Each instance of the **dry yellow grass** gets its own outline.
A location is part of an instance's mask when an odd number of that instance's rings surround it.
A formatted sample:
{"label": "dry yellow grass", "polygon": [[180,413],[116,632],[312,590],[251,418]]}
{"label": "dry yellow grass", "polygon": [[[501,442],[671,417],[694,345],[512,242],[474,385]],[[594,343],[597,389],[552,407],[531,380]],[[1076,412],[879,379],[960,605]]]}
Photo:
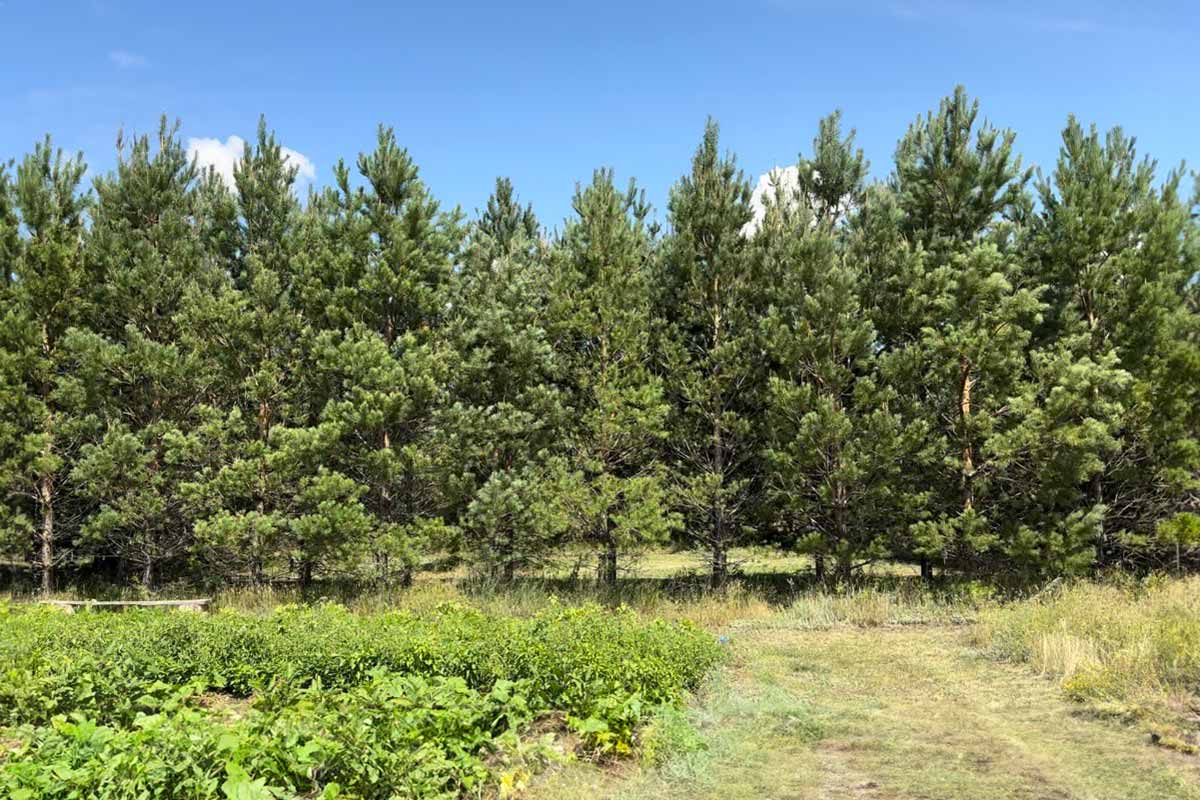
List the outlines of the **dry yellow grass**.
{"label": "dry yellow grass", "polygon": [[1139,582],[1077,582],[1030,601],[1013,603],[984,611],[973,633],[976,644],[998,657],[1028,663],[1035,669],[1059,681],[1068,696],[1100,712],[1139,719],[1165,744],[1192,752],[1200,742],[1200,730],[1195,711],[1200,705],[1196,693],[1200,683],[1200,577],[1182,579],[1154,578]]}

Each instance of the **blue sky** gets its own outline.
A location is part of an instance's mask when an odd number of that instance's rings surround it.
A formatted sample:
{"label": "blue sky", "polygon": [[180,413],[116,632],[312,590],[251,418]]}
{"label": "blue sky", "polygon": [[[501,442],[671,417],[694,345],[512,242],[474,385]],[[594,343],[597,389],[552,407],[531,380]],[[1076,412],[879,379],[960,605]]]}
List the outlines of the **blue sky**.
{"label": "blue sky", "polygon": [[477,3],[162,2],[0,0],[0,158],[18,157],[47,131],[66,149],[83,149],[95,172],[112,167],[116,129],[151,131],[161,113],[182,119],[184,138],[251,137],[261,112],[286,146],[307,158],[317,183],[328,179],[333,162],[371,147],[377,123],[393,125],[440,201],[473,212],[484,203],[496,174],[508,175],[546,224],[557,225],[568,212],[571,190],[597,166],[613,166],[621,181],[634,174],[662,210],[670,184],[685,170],[708,114],[722,124],[723,139],[752,178],[808,149],[819,117],[841,107],[879,177],[887,174],[896,141],[909,123],[960,82],[981,99],[984,114],[997,125],[1014,127],[1026,161],[1051,166],[1067,112],[1105,128],[1120,123],[1165,167],[1186,158],[1200,168],[1200,3],[1188,2],[901,0],[814,2],[805,0]]}

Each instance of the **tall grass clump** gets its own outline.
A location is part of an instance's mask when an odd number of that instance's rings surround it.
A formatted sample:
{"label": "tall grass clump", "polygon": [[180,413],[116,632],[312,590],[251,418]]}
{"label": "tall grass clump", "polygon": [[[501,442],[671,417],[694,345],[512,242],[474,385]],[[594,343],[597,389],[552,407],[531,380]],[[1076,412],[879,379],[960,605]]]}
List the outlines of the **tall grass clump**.
{"label": "tall grass clump", "polygon": [[282,605],[299,605],[332,601],[362,615],[403,611],[423,615],[436,612],[445,605],[464,605],[492,615],[528,618],[556,608],[598,606],[624,609],[648,620],[690,622],[713,631],[735,620],[769,615],[776,608],[766,591],[733,582],[721,592],[707,591],[707,579],[693,581],[680,579],[624,579],[612,588],[589,580],[525,578],[509,583],[478,577],[450,580],[418,580],[411,587],[397,588],[353,586],[324,587],[305,593],[294,588],[262,587],[233,587],[215,594],[216,607],[264,615]]}
{"label": "tall grass clump", "polygon": [[994,604],[995,590],[983,584],[969,583],[929,586],[913,580],[890,580],[880,579],[834,591],[821,587],[810,587],[788,598],[775,613],[764,619],[748,619],[744,624],[758,628],[777,626],[816,630],[845,626],[866,628],[888,626],[919,625],[959,625],[973,621],[981,608]]}
{"label": "tall grass clump", "polygon": [[1141,581],[1077,582],[1050,590],[1040,596],[983,611],[973,632],[977,644],[996,657],[1028,664],[1059,681],[1069,697],[1101,710],[1148,721],[1157,738],[1182,749],[1194,750],[1198,737],[1186,727],[1194,727],[1195,696],[1200,687],[1200,577],[1180,578],[1153,577]]}

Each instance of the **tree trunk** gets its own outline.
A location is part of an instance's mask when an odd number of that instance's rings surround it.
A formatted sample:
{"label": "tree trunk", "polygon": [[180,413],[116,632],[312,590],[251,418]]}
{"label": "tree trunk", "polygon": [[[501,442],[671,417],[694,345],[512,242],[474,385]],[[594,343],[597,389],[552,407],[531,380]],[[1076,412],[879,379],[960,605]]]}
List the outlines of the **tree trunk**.
{"label": "tree trunk", "polygon": [[827,576],[826,571],[826,564],[825,555],[821,553],[814,554],[814,570],[816,582],[824,582]]}
{"label": "tree trunk", "polygon": [[43,594],[49,594],[53,592],[55,587],[54,562],[54,534],[55,516],[53,503],[54,499],[54,488],[51,476],[46,475],[40,479],[38,495],[41,507],[42,521],[41,529],[39,533],[39,550],[41,578],[41,590]]}
{"label": "tree trunk", "polygon": [[[392,520],[393,510],[393,505],[390,487],[385,481],[380,488],[380,507],[381,517],[386,520]],[[382,551],[376,551],[375,558],[378,576],[381,582],[386,585],[390,579],[389,572],[388,554]],[[381,448],[386,451],[391,451],[391,440],[389,431],[384,430],[382,434]]]}
{"label": "tree trunk", "polygon": [[721,588],[725,585],[728,575],[728,568],[727,553],[724,541],[713,544],[711,555],[711,573],[710,582],[711,588],[717,589]]}
{"label": "tree trunk", "polygon": [[843,548],[849,539],[848,496],[845,485],[839,480],[834,489],[834,518],[835,530],[838,542]]}
{"label": "tree trunk", "polygon": [[306,558],[301,561],[300,566],[298,579],[301,592],[305,591],[311,586],[313,579],[313,565],[311,560]]}
{"label": "tree trunk", "polygon": [[142,587],[148,591],[152,591],[154,584],[154,568],[153,559],[147,555],[143,568],[141,579]]}
{"label": "tree trunk", "polygon": [[[726,529],[724,501],[719,492],[711,500],[711,587],[716,588],[723,587],[728,576]],[[712,446],[713,468],[719,479],[721,488],[725,487],[726,445],[724,440],[719,403],[717,408],[711,410],[713,414]],[[713,279],[711,298],[713,303],[712,350],[717,352],[722,344],[723,320],[720,303],[721,291],[719,273]],[[713,366],[712,380],[718,386],[721,372],[720,362]]]}
{"label": "tree trunk", "polygon": [[[45,594],[53,593],[55,586],[54,562],[55,554],[54,550],[55,520],[54,505],[55,495],[53,477],[50,473],[40,476],[37,488],[38,500],[41,507],[42,523],[38,538],[41,579],[41,591]],[[43,454],[49,460],[53,453],[54,444],[55,420],[51,410],[43,420],[46,438]],[[53,355],[54,345],[48,328],[44,322],[41,329],[42,349],[43,354],[48,360]],[[52,408],[50,402],[51,385],[46,381],[40,388],[40,394],[48,409]]]}
{"label": "tree trunk", "polygon": [[[1107,533],[1106,527],[1102,518],[1099,537],[1097,559],[1101,567],[1107,566],[1110,562],[1112,554],[1112,550]],[[1104,500],[1103,483],[1103,476],[1102,471],[1098,471],[1091,478],[1089,489],[1090,500],[1094,506],[1103,504]]]}
{"label": "tree trunk", "polygon": [[607,586],[612,587],[617,584],[618,564],[618,543],[616,538],[612,516],[612,507],[605,507],[603,520],[604,530],[601,538],[604,548],[598,557],[598,571],[600,580]]}
{"label": "tree trunk", "polygon": [[509,531],[504,534],[502,553],[503,563],[501,576],[504,583],[511,584],[515,579],[515,531]]}
{"label": "tree trunk", "polygon": [[927,556],[922,556],[920,559],[920,575],[923,580],[928,581],[932,580],[933,576],[933,571],[932,564]]}
{"label": "tree trunk", "polygon": [[[1084,290],[1080,297],[1089,331],[1089,352],[1094,358],[1100,344],[1099,318],[1096,309],[1096,299],[1094,290]],[[1106,520],[1102,518],[1097,551],[1098,566],[1103,567],[1108,565],[1112,556],[1112,547],[1108,537]],[[1103,482],[1104,460],[1101,456],[1102,469],[1092,476],[1089,488],[1090,499],[1093,505],[1102,505],[1104,501]],[[1098,403],[1099,396],[1098,387],[1092,386],[1092,401]]]}
{"label": "tree trunk", "polygon": [[260,400],[257,418],[259,436],[264,448],[263,455],[259,460],[258,479],[258,494],[256,502],[256,510],[259,516],[258,524],[255,525],[251,543],[252,552],[250,562],[252,581],[254,585],[262,585],[264,571],[263,554],[264,546],[258,531],[266,511],[266,496],[268,471],[266,457],[271,421],[271,408],[268,402]]}
{"label": "tree trunk", "polygon": [[374,559],[376,564],[377,575],[381,583],[387,585],[390,579],[389,556],[387,552],[376,550]]}
{"label": "tree trunk", "polygon": [[605,549],[600,555],[600,576],[603,583],[610,587],[615,586],[617,582],[618,568],[618,553],[615,539],[609,538]]}
{"label": "tree trunk", "polygon": [[974,380],[971,374],[971,361],[963,355],[960,359],[960,414],[962,442],[962,471],[961,475],[964,510],[970,510],[974,505],[973,482],[975,470],[973,449],[968,428],[968,424],[971,413],[971,396]]}
{"label": "tree trunk", "polygon": [[[715,589],[724,585],[727,575],[727,562],[724,509],[723,502],[719,495],[712,497],[710,512],[712,527],[711,534],[712,566],[711,584]],[[715,470],[724,485],[724,465],[725,457],[724,444],[719,419],[714,424],[714,460]]]}

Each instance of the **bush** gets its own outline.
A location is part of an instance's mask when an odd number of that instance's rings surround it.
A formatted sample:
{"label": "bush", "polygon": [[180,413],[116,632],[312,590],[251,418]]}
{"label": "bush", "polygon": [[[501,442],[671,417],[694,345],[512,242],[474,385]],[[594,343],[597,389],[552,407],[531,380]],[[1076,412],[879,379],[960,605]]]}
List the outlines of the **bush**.
{"label": "bush", "polygon": [[143,707],[143,695],[152,701],[184,683],[245,697],[278,676],[339,689],[360,685],[376,670],[427,676],[459,677],[476,690],[489,691],[498,680],[526,681],[534,706],[560,709],[575,714],[590,714],[599,697],[615,693],[640,696],[650,705],[671,701],[693,687],[719,656],[712,637],[685,623],[643,622],[630,612],[595,607],[553,609],[528,619],[494,616],[460,606],[444,606],[432,614],[393,613],[359,617],[336,605],[282,608],[264,617],[230,611],[209,615],[139,611],[66,615],[52,609],[33,608],[12,613],[0,625],[0,666],[6,679],[0,687],[0,723],[44,723],[55,715],[80,710],[102,721],[127,721]]}

